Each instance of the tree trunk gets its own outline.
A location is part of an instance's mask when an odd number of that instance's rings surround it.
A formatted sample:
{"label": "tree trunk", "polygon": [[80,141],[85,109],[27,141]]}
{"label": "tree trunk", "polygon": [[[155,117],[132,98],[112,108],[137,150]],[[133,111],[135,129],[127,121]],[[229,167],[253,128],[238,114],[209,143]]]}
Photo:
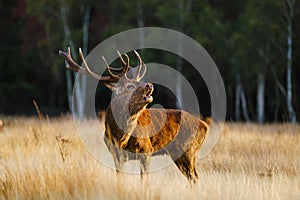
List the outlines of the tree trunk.
{"label": "tree trunk", "polygon": [[[71,75],[67,72],[66,71],[67,82],[68,96],[69,108],[71,112],[75,113],[78,118],[81,119],[83,118],[84,109],[85,101],[86,79],[88,78],[85,76],[78,76],[78,80],[75,82],[74,89],[75,98],[73,102],[72,101],[71,79]],[[61,19],[63,26],[66,46],[70,46],[72,55],[75,61],[76,59],[77,61],[77,53],[75,53],[75,46],[73,41],[71,37],[71,33],[67,20],[66,13],[66,9],[65,5],[62,4],[60,8]],[[90,10],[91,10],[89,6],[84,6],[83,9],[83,24],[82,28],[83,32],[83,53],[85,57],[87,53],[88,39],[88,31],[90,14]],[[74,73],[74,77],[78,74]]]}
{"label": "tree trunk", "polygon": [[249,120],[250,122],[250,118],[248,112],[247,106],[247,102],[245,94],[241,83],[241,94],[240,92],[241,96],[242,110],[244,119],[248,122]]}
{"label": "tree trunk", "polygon": [[[77,55],[75,52],[75,46],[73,41],[71,38],[71,33],[67,20],[66,13],[66,9],[64,5],[62,5],[61,8],[61,18],[63,25],[65,36],[65,38],[67,46],[70,46],[72,55],[75,61],[76,59],[77,61]],[[74,100],[71,102],[73,106],[71,110],[73,114],[74,112],[80,120],[81,119],[83,115],[83,104],[81,96],[81,91],[80,80],[77,80],[75,83],[74,91],[76,99],[71,98]],[[72,92],[68,91],[68,96],[71,95],[72,97]],[[75,78],[76,77],[76,73],[74,73]]]}
{"label": "tree trunk", "polygon": [[292,23],[294,14],[294,1],[292,0],[286,0],[287,7],[286,11],[287,29],[287,35],[286,39],[287,43],[287,51],[286,55],[287,61],[287,107],[289,120],[290,122],[295,123],[296,121],[296,117],[294,109],[292,103],[292,73],[293,51],[292,47],[293,43],[293,35],[292,30],[293,32],[293,27]]}
{"label": "tree trunk", "polygon": [[237,75],[236,80],[235,95],[235,119],[236,121],[240,121],[240,100],[241,86],[240,82],[239,78],[240,80],[240,75]]}
{"label": "tree trunk", "polygon": [[[176,107],[179,109],[183,109],[181,108],[182,100],[182,76],[181,71],[182,73],[182,58],[178,56],[176,64],[177,71],[176,88],[176,92],[177,102]],[[182,45],[179,45],[179,49],[180,47]]]}
{"label": "tree trunk", "polygon": [[257,117],[258,123],[263,123],[264,121],[265,115],[264,111],[265,113],[265,77],[263,72],[260,72],[258,76],[258,80],[257,95]]}
{"label": "tree trunk", "polygon": [[90,18],[91,7],[89,6],[85,6],[83,9],[83,20],[82,24],[83,36],[82,40],[83,44],[82,45],[82,49],[84,56],[86,56],[88,51],[88,45],[89,31],[88,33]]}
{"label": "tree trunk", "polygon": [[274,121],[276,124],[279,120],[279,115],[280,103],[279,98],[280,100],[279,95],[279,94],[278,90],[275,90],[276,97],[275,100],[276,100],[275,103],[274,115],[273,119],[274,117]]}
{"label": "tree trunk", "polygon": [[[91,10],[90,6],[87,6],[83,7],[83,17],[82,28],[83,34],[82,43],[82,47],[83,55],[86,56],[87,56],[88,49],[88,45],[89,31],[88,33],[90,18],[90,14]],[[81,107],[82,110],[79,110],[78,115],[80,119],[83,118],[84,109],[86,100],[86,94],[87,76],[79,76],[81,77],[80,84],[80,97],[82,106]]]}
{"label": "tree trunk", "polygon": [[[144,27],[143,16],[143,7],[142,0],[138,0],[136,4],[137,21],[137,26],[140,28]],[[145,35],[144,30],[140,29],[139,32],[139,45],[140,47],[144,46],[144,41]],[[138,68],[136,67],[131,70],[130,71],[134,74],[136,74],[138,70]]]}
{"label": "tree trunk", "polygon": [[[60,10],[60,15],[64,31],[65,48],[66,50],[68,46],[70,46],[74,60],[77,56],[74,52],[74,44],[72,39],[71,38],[71,33],[69,28],[68,25],[66,17],[66,9],[64,5],[61,5]],[[66,73],[67,89],[68,103],[69,111],[72,112],[73,112],[72,105],[72,78],[71,73],[69,69],[66,69]]]}
{"label": "tree trunk", "polygon": [[244,92],[240,78],[240,77],[239,73],[236,78],[235,101],[235,119],[236,121],[240,121],[240,104],[242,108],[242,113],[245,120],[246,121],[250,121],[249,115],[248,113],[246,97]]}
{"label": "tree trunk", "polygon": [[[176,83],[176,95],[177,99],[176,106],[178,109],[181,109],[182,97],[182,73],[181,75],[182,69],[182,58],[178,55],[177,54],[176,67],[177,72]],[[178,2],[179,16],[179,31],[181,32],[183,31],[184,17],[184,1],[180,1]],[[177,41],[177,48],[180,55],[182,52],[182,45],[181,41]]]}
{"label": "tree trunk", "polygon": [[[143,9],[142,0],[138,0],[137,3],[137,24],[139,28],[144,27],[143,16]],[[144,32],[145,31],[141,30],[139,32],[139,45],[142,46],[143,46],[144,42]]]}
{"label": "tree trunk", "polygon": [[[179,109],[182,109],[181,106],[183,96],[182,93],[182,69],[183,61],[181,57],[179,56],[177,56],[176,65],[177,74],[176,81],[176,91],[177,103],[176,107]],[[190,0],[183,1],[185,0],[178,2],[179,18],[179,31],[182,32],[183,32],[185,16],[187,14],[190,12],[192,1]],[[178,41],[177,46],[177,48],[180,55],[182,52],[183,47],[182,46],[182,41]]]}
{"label": "tree trunk", "polygon": [[[65,70],[66,72],[66,76],[67,88],[67,92],[68,104],[69,112],[72,112],[72,75],[70,70],[66,68]],[[67,47],[63,48],[66,49],[67,49]]]}

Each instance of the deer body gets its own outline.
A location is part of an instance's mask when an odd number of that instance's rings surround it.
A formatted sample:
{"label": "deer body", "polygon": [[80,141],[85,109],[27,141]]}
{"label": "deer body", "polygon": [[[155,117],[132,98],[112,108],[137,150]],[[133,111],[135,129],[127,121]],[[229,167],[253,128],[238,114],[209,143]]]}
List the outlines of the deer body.
{"label": "deer body", "polygon": [[[141,169],[141,177],[149,171],[150,161],[151,156],[168,154],[182,173],[184,174],[191,183],[196,183],[198,176],[195,166],[198,153],[208,132],[208,125],[203,121],[182,110],[152,108],[146,109],[147,105],[153,101],[152,93],[154,89],[153,84],[140,82],[140,79],[145,75],[146,67],[145,67],[143,75],[139,75],[144,64],[136,51],[134,51],[139,63],[135,79],[128,79],[126,75],[127,71],[131,68],[129,65],[129,57],[125,54],[127,61],[126,63],[119,52],[119,56],[124,68],[113,68],[109,66],[104,57],[103,57],[109,76],[100,76],[92,72],[87,65],[82,54],[81,50],[79,51],[83,64],[84,68],[75,63],[71,57],[69,48],[67,53],[60,51],[60,55],[67,61],[67,67],[75,71],[92,76],[94,78],[103,81],[106,86],[113,91],[113,96],[111,102],[106,111],[105,124],[105,134],[104,141],[113,157],[117,172],[122,171],[125,162],[132,160],[139,160]],[[122,72],[116,75],[112,72]]]}
{"label": "deer body", "polygon": [[[189,181],[196,182],[198,176],[195,167],[196,158],[208,131],[208,125],[204,122],[186,112],[181,110],[166,109],[144,109],[138,117],[135,123],[129,125],[134,127],[129,129],[132,133],[125,133],[117,127],[112,117],[110,109],[108,107],[105,124],[106,130],[104,139],[110,152],[114,155],[114,161],[118,172],[121,171],[125,162],[131,160],[140,160],[141,164],[141,174],[146,173],[149,168],[150,161],[150,157],[153,156],[166,154],[170,155],[172,159],[183,174],[187,177]],[[126,143],[119,143],[123,135],[127,136]],[[134,153],[145,155],[134,156]],[[149,133],[157,133],[155,134],[149,137]],[[165,117],[166,114],[166,120],[162,121]],[[122,147],[117,149],[116,146]]]}

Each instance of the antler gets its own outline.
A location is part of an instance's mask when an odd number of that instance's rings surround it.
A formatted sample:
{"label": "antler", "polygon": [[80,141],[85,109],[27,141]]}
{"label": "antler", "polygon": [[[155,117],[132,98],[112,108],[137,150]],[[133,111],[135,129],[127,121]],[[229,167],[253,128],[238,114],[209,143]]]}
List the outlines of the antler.
{"label": "antler", "polygon": [[[137,52],[137,51],[134,50],[135,55],[138,61],[138,66],[137,66],[138,68],[135,76],[135,80],[139,81],[145,76],[147,69],[145,63],[144,64],[140,56]],[[144,66],[144,70],[142,75],[140,75],[142,67],[143,66]]]}
{"label": "antler", "polygon": [[[79,55],[82,61],[82,63],[83,67],[82,67],[75,62],[71,55],[70,48],[69,46],[67,52],[59,51],[59,55],[63,57],[65,59],[65,63],[66,67],[76,72],[78,72],[85,75],[88,75],[98,80],[106,82],[112,82],[110,83],[117,82],[123,76],[125,75],[125,78],[128,79],[126,75],[126,74],[131,67],[129,65],[130,60],[128,55],[125,52],[126,62],[123,58],[119,51],[117,51],[120,60],[123,66],[124,67],[116,68],[110,67],[104,56],[102,56],[103,61],[104,61],[106,66],[106,70],[109,76],[101,76],[91,71],[84,58],[81,48],[79,48]],[[139,81],[145,76],[147,69],[145,64],[142,60],[139,54],[134,50],[135,55],[138,61],[138,68],[134,79],[138,81]],[[144,69],[142,75],[140,74],[143,66],[144,66]],[[116,75],[112,72],[120,72],[122,73]]]}
{"label": "antler", "polygon": [[[86,62],[83,55],[81,48],[79,48],[79,55],[82,61],[83,67],[79,66],[72,58],[70,50],[70,47],[68,47],[68,51],[67,52],[59,51],[59,55],[63,57],[65,59],[65,63],[66,67],[74,71],[78,72],[82,74],[88,75],[98,80],[106,82],[118,82],[118,81],[124,74],[126,77],[126,74],[130,68],[129,63],[129,58],[127,54],[125,54],[125,56],[127,60],[127,62],[126,63],[119,52],[118,53],[119,57],[123,65],[123,67],[119,68],[114,68],[109,66],[106,60],[103,55],[102,58],[106,65],[106,69],[109,75],[110,76],[101,76],[91,71]],[[117,72],[121,72],[120,74],[116,75],[111,72],[113,71]]]}

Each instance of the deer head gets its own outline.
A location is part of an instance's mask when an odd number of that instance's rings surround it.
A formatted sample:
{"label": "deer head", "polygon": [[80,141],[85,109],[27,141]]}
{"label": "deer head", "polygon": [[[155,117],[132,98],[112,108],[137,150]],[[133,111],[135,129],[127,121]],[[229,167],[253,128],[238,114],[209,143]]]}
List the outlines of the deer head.
{"label": "deer head", "polygon": [[106,66],[106,70],[109,76],[101,76],[91,71],[84,58],[81,48],[79,48],[79,55],[82,61],[82,67],[73,60],[70,51],[69,47],[67,52],[59,51],[59,55],[65,59],[65,63],[66,67],[74,71],[91,77],[103,82],[105,86],[112,90],[113,94],[112,102],[115,102],[116,106],[124,109],[124,105],[128,105],[128,109],[130,116],[134,115],[138,113],[142,110],[150,103],[153,101],[152,93],[154,89],[152,83],[144,83],[139,81],[145,76],[147,69],[140,56],[135,50],[134,53],[138,61],[138,65],[136,68],[136,72],[133,78],[128,78],[126,73],[130,70],[134,71],[132,67],[129,64],[130,60],[128,55],[125,53],[126,62],[123,57],[118,50],[117,52],[120,60],[123,66],[119,68],[110,67],[104,56],[102,58]]}

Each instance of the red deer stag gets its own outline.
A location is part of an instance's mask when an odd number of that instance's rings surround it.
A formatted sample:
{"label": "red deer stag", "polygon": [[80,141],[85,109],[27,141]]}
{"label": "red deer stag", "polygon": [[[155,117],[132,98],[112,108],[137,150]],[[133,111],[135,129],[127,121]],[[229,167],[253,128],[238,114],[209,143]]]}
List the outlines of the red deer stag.
{"label": "red deer stag", "polygon": [[157,155],[168,154],[182,173],[186,176],[190,183],[195,183],[198,179],[198,175],[195,167],[197,155],[208,132],[208,125],[203,121],[182,110],[150,108],[145,107],[153,101],[152,93],[154,88],[152,84],[140,82],[146,72],[146,67],[138,53],[134,51],[136,57],[138,61],[137,71],[133,79],[129,79],[126,75],[131,68],[128,55],[124,54],[126,62],[118,51],[119,58],[123,66],[120,68],[114,68],[109,65],[103,56],[102,57],[106,65],[106,70],[109,76],[101,76],[92,72],[88,66],[80,49],[79,54],[82,61],[82,67],[72,60],[69,47],[68,52],[59,51],[59,55],[65,59],[67,68],[80,73],[88,75],[104,83],[107,87],[113,91],[113,97],[106,111],[105,124],[105,135],[104,140],[108,149],[113,157],[117,172],[121,171],[125,162],[131,160],[140,160],[141,176],[149,171],[150,160],[151,156]]}

